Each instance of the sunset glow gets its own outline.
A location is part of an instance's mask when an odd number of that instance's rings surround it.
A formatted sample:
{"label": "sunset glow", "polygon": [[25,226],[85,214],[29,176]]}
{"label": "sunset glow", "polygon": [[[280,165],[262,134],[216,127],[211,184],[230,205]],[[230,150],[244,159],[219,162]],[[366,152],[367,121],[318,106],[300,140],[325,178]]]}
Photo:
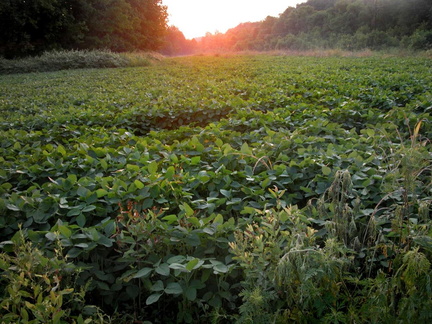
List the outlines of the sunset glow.
{"label": "sunset glow", "polygon": [[188,39],[203,36],[208,32],[212,33],[219,32],[223,33],[243,22],[254,22],[263,20],[268,16],[277,16],[282,13],[290,6],[294,7],[298,4],[306,1],[302,0],[219,0],[215,1],[209,0],[163,0],[162,3],[168,7],[169,21],[169,25],[173,25],[179,28]]}

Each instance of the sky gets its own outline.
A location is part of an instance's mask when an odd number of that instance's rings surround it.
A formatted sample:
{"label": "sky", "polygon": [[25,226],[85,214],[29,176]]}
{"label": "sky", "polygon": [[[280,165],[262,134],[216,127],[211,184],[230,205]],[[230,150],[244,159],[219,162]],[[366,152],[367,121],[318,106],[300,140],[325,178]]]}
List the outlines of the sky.
{"label": "sky", "polygon": [[168,25],[174,25],[182,31],[186,38],[190,39],[203,36],[208,32],[212,33],[219,32],[224,33],[229,29],[235,27],[241,23],[246,22],[255,22],[263,20],[268,16],[277,16],[282,13],[290,6],[294,7],[300,3],[306,2],[306,0],[162,0],[162,3],[168,7]]}

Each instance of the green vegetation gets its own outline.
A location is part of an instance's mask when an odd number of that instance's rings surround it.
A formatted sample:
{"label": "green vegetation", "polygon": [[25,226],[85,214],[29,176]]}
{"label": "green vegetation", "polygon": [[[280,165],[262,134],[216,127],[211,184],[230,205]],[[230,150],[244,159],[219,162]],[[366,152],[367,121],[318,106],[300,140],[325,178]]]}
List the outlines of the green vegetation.
{"label": "green vegetation", "polygon": [[432,49],[432,3],[428,0],[309,0],[294,7],[289,7],[277,17],[268,16],[265,20],[258,22],[245,22],[223,34],[210,34],[199,41],[198,46],[200,50],[219,51],[257,50],[261,51],[278,50],[298,50],[335,49],[354,51],[367,49],[376,50],[383,50],[393,48],[409,49],[413,51]]}
{"label": "green vegetation", "polygon": [[105,50],[93,50],[91,51],[56,51],[46,52],[39,56],[13,60],[9,60],[0,58],[0,74],[28,73],[31,72],[44,72],[73,69],[94,68],[110,68],[123,67],[146,66],[162,59],[162,55],[155,53],[138,52],[132,53],[116,53]]}
{"label": "green vegetation", "polygon": [[8,59],[33,55],[39,55],[47,51],[57,50],[94,49],[109,49],[116,52],[157,50],[162,46],[166,27],[167,14],[166,7],[161,4],[161,0],[36,0],[26,1],[0,1],[0,56]]}
{"label": "green vegetation", "polygon": [[5,323],[99,323],[145,321],[152,323],[287,323],[398,323],[431,322],[432,200],[432,116],[432,62],[424,58],[237,56],[202,56],[165,59],[156,65],[111,69],[89,69],[0,76],[0,297],[0,316]]}
{"label": "green vegetation", "polygon": [[296,51],[338,49],[346,51],[379,50],[399,49],[413,51],[432,50],[432,4],[430,0],[308,0],[294,7],[289,7],[277,17],[268,16],[264,21],[242,23],[224,33],[208,34],[204,37],[188,41],[176,26],[167,26],[167,8],[159,0],[32,0],[30,5],[27,1],[4,1],[0,2],[0,56],[9,59],[40,55],[48,51],[75,50],[103,50],[108,49],[114,52],[143,51],[159,51],[166,55],[180,55],[207,52],[264,51]]}

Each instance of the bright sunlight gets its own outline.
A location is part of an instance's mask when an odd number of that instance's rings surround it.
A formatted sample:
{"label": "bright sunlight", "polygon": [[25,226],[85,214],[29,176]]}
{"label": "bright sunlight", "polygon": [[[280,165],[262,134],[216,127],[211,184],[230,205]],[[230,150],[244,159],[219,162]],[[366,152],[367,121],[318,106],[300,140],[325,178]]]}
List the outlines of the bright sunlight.
{"label": "bright sunlight", "polygon": [[169,25],[173,25],[177,27],[182,31],[186,38],[190,39],[203,36],[208,32],[212,33],[219,32],[223,33],[243,22],[252,22],[264,20],[268,16],[273,16],[277,17],[286,10],[290,6],[295,7],[295,5],[306,1],[300,0],[220,0],[216,1],[206,0],[163,0],[162,3],[168,7],[169,21]]}

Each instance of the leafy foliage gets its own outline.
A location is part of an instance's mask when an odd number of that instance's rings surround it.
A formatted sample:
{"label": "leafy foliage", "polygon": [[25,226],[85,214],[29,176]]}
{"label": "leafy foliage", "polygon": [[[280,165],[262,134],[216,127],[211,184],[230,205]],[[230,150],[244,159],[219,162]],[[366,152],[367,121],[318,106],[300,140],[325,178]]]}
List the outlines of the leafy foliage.
{"label": "leafy foliage", "polygon": [[[62,253],[62,247],[60,243],[53,255],[47,256],[40,250],[34,247],[30,242],[26,242],[23,232],[19,231],[13,236],[11,241],[2,242],[2,247],[7,251],[12,250],[13,256],[3,251],[0,255],[0,268],[2,272],[2,284],[3,297],[0,304],[1,308],[2,323],[60,323],[66,320],[72,323],[89,323],[88,319],[84,322],[83,315],[88,314],[88,310],[84,303],[85,287],[80,291],[76,291],[73,278],[79,270],[72,264],[66,261]],[[72,315],[72,311],[81,315]]]}
{"label": "leafy foliage", "polygon": [[[126,322],[150,320],[156,323],[207,321],[250,323],[252,318],[256,322],[355,322],[430,321],[431,203],[431,61],[418,58],[339,58],[234,56],[230,57],[188,57],[165,59],[155,66],[120,69],[78,70],[32,74],[0,76],[0,233],[2,244],[2,300],[8,300],[7,287],[22,279],[11,267],[33,257],[34,273],[59,271],[75,265],[69,282],[60,291],[83,286],[84,292],[61,309],[63,318],[74,318],[86,299],[88,319],[114,315]],[[23,308],[31,317],[29,306],[17,299],[11,316],[20,316]],[[41,281],[37,275],[35,281],[46,292],[57,283]],[[22,244],[10,244],[20,235]],[[26,284],[15,293],[28,292]],[[14,253],[11,247],[27,247]]]}
{"label": "leafy foliage", "polygon": [[424,0],[318,0],[309,0],[294,7],[289,7],[277,17],[270,17],[258,22],[245,22],[229,30],[224,34],[219,33],[206,35],[197,44],[199,49],[203,51],[236,51],[253,50],[257,51],[280,50],[300,51],[322,49],[341,49],[351,51],[355,51],[367,49],[380,50],[392,48],[398,48],[416,50],[426,50],[432,47],[432,6],[430,1]]}
{"label": "leafy foliage", "polygon": [[0,6],[0,56],[8,59],[32,55],[37,55],[47,51],[55,50],[88,49],[108,49],[118,52],[138,50],[156,50],[161,46],[166,28],[167,12],[160,0],[54,0],[50,1],[42,0],[33,0],[30,4],[24,1],[1,1]]}
{"label": "leafy foliage", "polygon": [[147,66],[161,60],[162,56],[155,53],[116,53],[106,50],[96,50],[88,51],[84,50],[78,51],[71,50],[67,51],[56,51],[46,52],[39,56],[35,57],[11,60],[0,59],[0,74],[28,73],[31,72],[48,72],[61,70],[76,69],[103,68],[133,67],[142,66]]}

